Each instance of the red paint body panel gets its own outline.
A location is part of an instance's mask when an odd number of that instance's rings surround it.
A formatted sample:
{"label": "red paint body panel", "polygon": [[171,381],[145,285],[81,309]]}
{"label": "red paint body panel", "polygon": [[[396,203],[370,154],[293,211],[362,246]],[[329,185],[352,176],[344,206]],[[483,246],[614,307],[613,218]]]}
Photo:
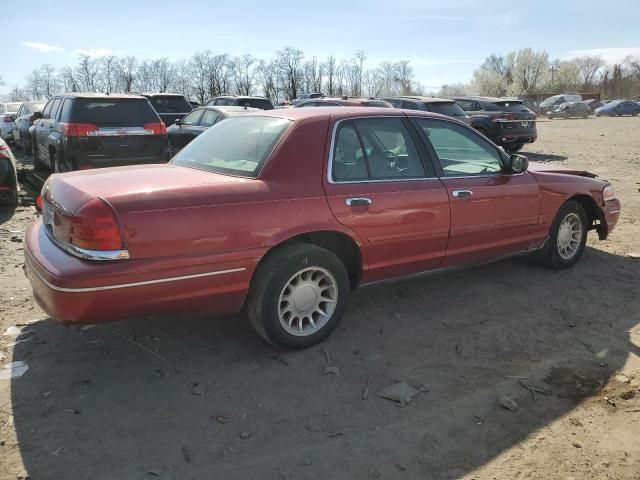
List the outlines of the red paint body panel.
{"label": "red paint body panel", "polygon": [[[98,322],[143,315],[179,312],[236,312],[242,307],[256,266],[269,250],[295,236],[311,232],[332,231],[348,236],[360,251],[362,262],[359,278],[363,283],[402,276],[441,267],[483,261],[543,243],[557,210],[568,199],[579,194],[593,198],[609,233],[617,223],[620,207],[619,201],[602,202],[602,190],[607,182],[574,174],[547,173],[544,166],[531,165],[531,172],[521,175],[337,184],[328,182],[326,173],[331,133],[336,122],[346,118],[369,116],[405,116],[399,109],[340,108],[272,110],[258,115],[288,118],[293,122],[256,179],[232,177],[169,164],[110,168],[51,176],[44,189],[47,200],[72,213],[92,198],[101,197],[114,208],[131,259],[111,262],[85,261],[64,251],[48,237],[40,220],[29,226],[25,238],[25,269],[39,305],[51,316],[65,322]],[[353,197],[367,197],[373,201],[370,206],[348,207],[344,200]],[[475,193],[470,199],[453,198],[452,190],[469,189]],[[447,118],[436,115],[411,111],[412,116]]]}

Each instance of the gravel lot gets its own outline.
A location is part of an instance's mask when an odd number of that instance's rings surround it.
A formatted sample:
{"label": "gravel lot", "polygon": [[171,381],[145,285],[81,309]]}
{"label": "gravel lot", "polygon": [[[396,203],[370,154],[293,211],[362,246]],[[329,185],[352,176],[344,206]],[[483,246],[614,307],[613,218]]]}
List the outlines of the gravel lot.
{"label": "gravel lot", "polygon": [[[243,315],[213,319],[201,317],[147,318],[85,328],[65,327],[47,318],[34,302],[22,269],[21,233],[36,214],[28,205],[0,215],[0,366],[12,361],[26,361],[30,368],[21,379],[0,380],[0,478],[63,479],[227,479],[418,479],[433,478],[640,479],[640,261],[627,256],[640,250],[640,117],[540,121],[538,142],[524,149],[532,160],[588,169],[613,182],[623,203],[623,215],[615,233],[603,243],[592,232],[583,260],[570,271],[553,272],[516,259],[440,276],[357,291],[342,324],[322,346],[297,353],[278,352],[257,338]],[[425,389],[403,408],[375,393],[398,380]],[[10,326],[23,325],[27,333],[18,338],[1,334]],[[513,398],[518,406],[514,412],[499,405],[501,396]],[[339,367],[339,374],[322,374],[327,366]]]}

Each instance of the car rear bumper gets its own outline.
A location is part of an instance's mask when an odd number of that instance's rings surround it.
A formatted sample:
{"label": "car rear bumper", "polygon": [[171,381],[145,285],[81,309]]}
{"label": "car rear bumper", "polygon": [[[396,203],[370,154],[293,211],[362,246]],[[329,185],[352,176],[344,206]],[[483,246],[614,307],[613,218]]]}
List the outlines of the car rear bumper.
{"label": "car rear bumper", "polygon": [[44,231],[43,222],[39,219],[28,227],[24,239],[25,273],[31,283],[34,297],[40,307],[51,317],[64,323],[77,324],[102,322],[148,315],[175,313],[211,313],[220,314],[237,312],[242,308],[252,273],[255,267],[255,260],[219,258],[212,262],[194,261],[193,257],[182,260],[171,259],[163,261],[129,260],[110,262],[94,262],[77,258],[63,251],[52,242]]}

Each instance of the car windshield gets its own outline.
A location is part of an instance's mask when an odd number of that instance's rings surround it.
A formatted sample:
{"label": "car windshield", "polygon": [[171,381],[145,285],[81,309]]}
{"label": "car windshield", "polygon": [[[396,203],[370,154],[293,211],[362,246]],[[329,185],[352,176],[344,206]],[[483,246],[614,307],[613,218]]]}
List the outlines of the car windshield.
{"label": "car windshield", "polygon": [[72,121],[76,123],[85,123],[103,126],[141,126],[147,123],[159,122],[159,118],[149,104],[144,99],[92,98],[79,98],[73,102],[73,108],[71,114]]}
{"label": "car windshield", "polygon": [[247,107],[252,108],[257,108],[263,110],[272,110],[273,106],[271,102],[267,99],[253,98],[239,98],[237,104],[239,106]]}
{"label": "car windshield", "polygon": [[286,119],[269,117],[249,116],[231,118],[214,125],[180,151],[174,158],[171,163],[178,165],[200,169],[223,174],[242,176],[256,178],[263,165],[277,143],[292,122]]}
{"label": "car windshield", "polygon": [[547,107],[553,105],[556,101],[561,100],[563,96],[561,95],[557,95],[549,97],[540,103],[540,107]]}
{"label": "car windshield", "polygon": [[190,112],[192,108],[188,101],[184,97],[178,96],[164,96],[162,97],[156,96],[149,99],[150,102],[155,110],[159,113],[185,113]]}
{"label": "car windshield", "polygon": [[622,100],[616,100],[609,102],[605,105],[610,106],[615,106],[620,104],[624,101]]}
{"label": "car windshield", "polygon": [[444,115],[456,117],[465,117],[466,114],[459,105],[454,102],[433,102],[428,104],[430,111]]}

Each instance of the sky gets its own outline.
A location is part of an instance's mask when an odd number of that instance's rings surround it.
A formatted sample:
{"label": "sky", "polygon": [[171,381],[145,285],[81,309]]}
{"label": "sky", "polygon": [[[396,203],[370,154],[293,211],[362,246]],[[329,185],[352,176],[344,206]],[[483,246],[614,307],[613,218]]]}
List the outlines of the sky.
{"label": "sky", "polygon": [[640,0],[616,0],[610,4],[588,0],[524,0],[519,2],[499,0],[353,0],[310,2],[299,1],[157,0],[111,0],[107,2],[29,0],[29,8],[17,8],[18,3],[0,0],[5,5],[0,14],[0,27],[4,34],[0,51],[0,73],[5,85],[0,87],[0,93],[8,92],[15,84],[22,85],[30,71],[46,63],[58,67],[75,64],[79,53],[95,56],[110,54],[152,58],[186,59],[196,52],[208,49],[215,53],[244,54],[266,59],[285,46],[293,46],[304,51],[307,56],[350,58],[360,49],[367,53],[365,68],[372,68],[384,60],[410,59],[417,80],[429,89],[437,90],[441,85],[468,81],[486,56],[528,47],[548,51],[551,57],[565,59],[585,54],[600,54],[612,64],[630,54],[640,56]]}

